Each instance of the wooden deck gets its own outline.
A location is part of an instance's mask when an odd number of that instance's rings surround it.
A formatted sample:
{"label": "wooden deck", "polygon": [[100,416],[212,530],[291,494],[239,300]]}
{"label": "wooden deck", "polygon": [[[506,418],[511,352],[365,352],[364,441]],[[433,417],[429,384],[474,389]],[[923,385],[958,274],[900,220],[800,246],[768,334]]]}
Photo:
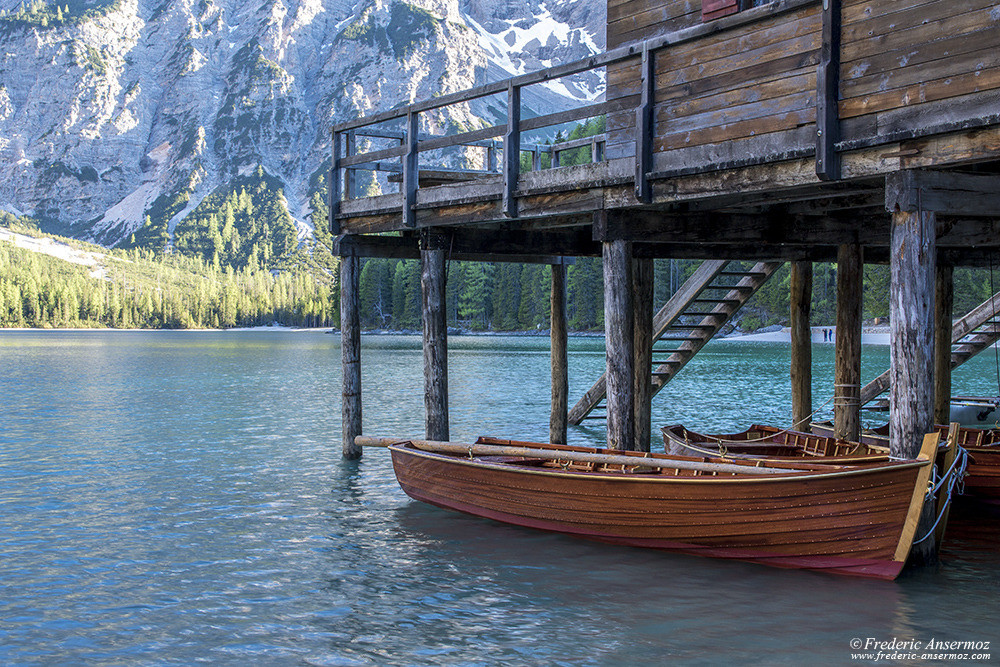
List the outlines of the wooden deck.
{"label": "wooden deck", "polygon": [[[864,245],[866,262],[888,262],[890,214],[901,190],[922,193],[907,204],[936,211],[939,259],[946,264],[988,266],[1000,246],[996,225],[1000,199],[1000,31],[994,2],[907,1],[880,5],[852,0],[830,3],[826,13],[818,0],[781,0],[705,23],[688,2],[653,0],[609,2],[608,52],[588,59],[345,123],[335,128],[333,227],[355,254],[417,253],[416,230],[429,229],[448,235],[450,247],[466,256],[501,259],[506,255],[598,255],[601,240],[634,240],[637,256],[787,260],[833,260],[841,244]],[[521,134],[603,115],[607,120],[606,146],[593,163],[543,170],[520,171]],[[607,70],[607,101],[545,116],[521,120],[520,90],[567,74],[601,68]],[[421,117],[489,97],[507,97],[508,122],[448,136],[420,135]],[[400,183],[398,192],[358,198],[349,186],[355,174],[379,172]],[[394,146],[359,154],[359,135],[393,124],[404,126]],[[448,150],[481,151],[480,167],[446,171],[429,156]],[[356,237],[392,231],[405,232],[408,243]]]}

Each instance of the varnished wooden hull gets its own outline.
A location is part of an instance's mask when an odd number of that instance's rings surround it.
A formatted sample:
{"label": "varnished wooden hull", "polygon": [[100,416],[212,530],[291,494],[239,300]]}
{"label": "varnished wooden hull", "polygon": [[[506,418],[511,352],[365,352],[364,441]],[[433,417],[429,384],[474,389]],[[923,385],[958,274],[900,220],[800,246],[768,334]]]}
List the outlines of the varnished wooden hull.
{"label": "varnished wooden hull", "polygon": [[763,425],[754,425],[742,432],[727,434],[702,434],[678,425],[661,428],[666,453],[676,455],[713,455],[737,458],[744,457],[764,457],[768,459],[783,460],[805,459],[813,462],[844,463],[872,463],[888,460],[888,447],[836,439],[832,435],[807,433]]}
{"label": "varnished wooden hull", "polygon": [[[958,434],[958,444],[969,453],[969,459],[963,483],[963,497],[994,503],[1000,503],[1000,429],[981,429],[970,427],[961,427]],[[862,433],[861,442],[872,445],[888,447],[888,425]],[[810,430],[819,435],[832,434],[832,425],[825,423],[813,423]],[[944,439],[947,435],[949,426],[937,425],[935,427]]]}
{"label": "varnished wooden hull", "polygon": [[390,446],[394,468],[401,487],[412,498],[438,506],[512,524],[618,544],[756,562],[785,568],[803,568],[885,579],[895,579],[906,560],[929,474],[928,461],[879,464],[851,469],[772,475],[699,475],[658,472],[643,473],[581,472],[514,461],[495,461],[422,451],[408,444]]}

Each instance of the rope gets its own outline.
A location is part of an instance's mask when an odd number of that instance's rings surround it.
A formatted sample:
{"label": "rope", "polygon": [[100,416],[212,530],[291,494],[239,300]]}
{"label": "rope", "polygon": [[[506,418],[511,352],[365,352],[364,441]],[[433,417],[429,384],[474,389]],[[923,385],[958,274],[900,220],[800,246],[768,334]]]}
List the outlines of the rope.
{"label": "rope", "polygon": [[945,481],[948,481],[947,494],[934,523],[923,537],[913,542],[913,544],[918,544],[926,540],[934,534],[940,522],[946,513],[952,501],[953,494],[957,486],[959,495],[964,492],[962,481],[965,475],[968,461],[968,453],[963,447],[958,447],[956,457],[949,468],[927,493],[926,497],[929,498],[936,494]]}
{"label": "rope", "polygon": [[[991,254],[990,259],[990,278],[991,292],[994,296],[991,298],[992,316],[993,326],[995,331],[997,315],[996,300],[995,298],[996,292],[994,284],[994,273],[993,258]],[[994,351],[998,389],[998,395],[1000,395],[1000,351],[995,343],[993,346]]]}

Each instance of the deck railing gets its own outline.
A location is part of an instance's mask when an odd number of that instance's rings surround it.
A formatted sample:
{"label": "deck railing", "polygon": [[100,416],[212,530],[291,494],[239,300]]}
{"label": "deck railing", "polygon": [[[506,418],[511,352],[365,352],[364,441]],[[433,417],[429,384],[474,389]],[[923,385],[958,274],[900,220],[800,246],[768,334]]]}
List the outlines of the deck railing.
{"label": "deck railing", "polygon": [[[559,166],[559,152],[593,143],[592,160],[604,160],[603,140],[588,138],[556,145],[522,145],[522,133],[615,113],[632,111],[636,114],[635,184],[636,196],[641,202],[650,200],[649,174],[652,168],[654,79],[653,60],[655,51],[795,10],[804,6],[818,4],[819,0],[776,0],[768,4],[714,21],[627,45],[590,57],[471,89],[437,97],[335,125],[333,132],[333,151],[330,178],[330,227],[334,234],[340,234],[338,218],[342,198],[352,199],[357,196],[356,171],[365,170],[399,173],[401,182],[403,227],[416,228],[416,205],[420,174],[419,155],[425,152],[456,147],[479,147],[487,149],[483,170],[435,169],[440,172],[462,172],[468,176],[499,174],[502,178],[503,214],[513,219],[518,216],[516,195],[522,151],[532,152],[533,167],[539,166],[541,152],[552,151],[554,167]],[[521,119],[521,93],[524,88],[628,61],[640,64],[640,89],[636,94],[530,118]],[[506,92],[507,122],[447,136],[430,136],[419,132],[421,115]],[[358,154],[359,138],[398,140],[399,145]],[[403,122],[403,131],[388,131],[375,127],[392,121]],[[498,164],[495,157],[499,148],[502,156]]]}

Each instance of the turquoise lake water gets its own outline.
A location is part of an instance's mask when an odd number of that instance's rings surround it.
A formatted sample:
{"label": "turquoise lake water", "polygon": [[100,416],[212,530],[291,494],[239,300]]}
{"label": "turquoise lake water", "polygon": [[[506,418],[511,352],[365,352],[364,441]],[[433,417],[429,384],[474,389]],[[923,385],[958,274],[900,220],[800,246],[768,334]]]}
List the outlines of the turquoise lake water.
{"label": "turquoise lake water", "polygon": [[[199,332],[9,332],[0,333],[0,665],[191,665],[418,665],[901,664],[852,659],[852,641],[932,640],[992,642],[991,655],[1000,653],[998,586],[1000,579],[1000,511],[966,510],[953,519],[940,566],[881,582],[594,544],[458,515],[412,501],[397,488],[386,451],[369,452],[360,462],[345,462],[340,455],[340,337],[319,332],[259,331]],[[451,433],[454,440],[489,435],[545,440],[548,432],[549,364],[546,338],[453,336],[449,341]],[[713,342],[654,400],[654,427],[678,422],[700,431],[740,431],[753,422],[788,423],[788,344]],[[423,429],[422,366],[419,336],[364,336],[363,341],[364,423],[368,435],[421,436]],[[571,400],[575,401],[603,368],[603,339],[580,337],[570,341]],[[996,363],[991,350],[955,372],[956,394],[996,394]],[[832,394],[833,346],[816,344],[814,402],[819,407]],[[866,381],[886,368],[889,348],[870,346],[864,349],[863,374]],[[601,444],[604,429],[594,425],[569,431],[572,443]]]}

